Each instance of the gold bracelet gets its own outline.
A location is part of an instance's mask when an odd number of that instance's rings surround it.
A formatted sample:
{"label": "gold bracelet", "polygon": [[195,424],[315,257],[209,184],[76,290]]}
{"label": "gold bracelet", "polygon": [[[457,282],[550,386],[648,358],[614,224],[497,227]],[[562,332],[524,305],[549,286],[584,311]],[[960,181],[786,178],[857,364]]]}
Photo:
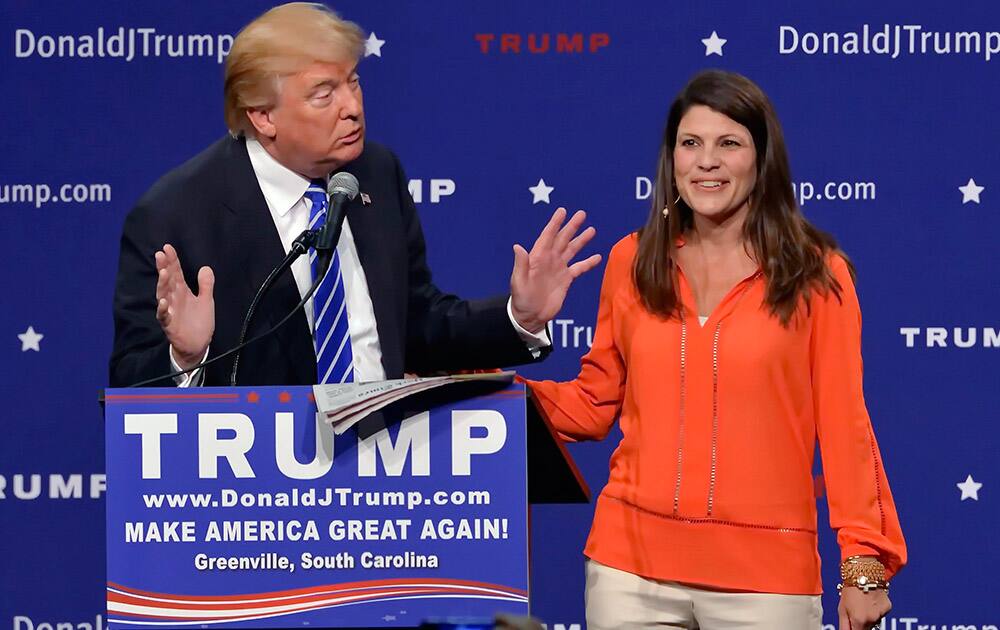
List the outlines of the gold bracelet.
{"label": "gold bracelet", "polygon": [[841,563],[841,577],[842,583],[838,585],[838,591],[842,591],[843,587],[855,587],[865,593],[878,589],[888,590],[889,584],[885,576],[885,566],[874,556],[850,556]]}

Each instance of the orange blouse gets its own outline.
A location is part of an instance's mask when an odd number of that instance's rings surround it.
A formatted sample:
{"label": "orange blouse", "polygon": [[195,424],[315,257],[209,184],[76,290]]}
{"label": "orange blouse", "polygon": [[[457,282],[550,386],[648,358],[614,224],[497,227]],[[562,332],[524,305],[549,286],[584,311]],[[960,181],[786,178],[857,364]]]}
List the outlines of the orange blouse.
{"label": "orange blouse", "polygon": [[528,381],[536,398],[561,436],[568,441],[605,438],[617,417],[624,436],[611,458],[609,480],[599,497],[585,554],[598,562],[645,577],[727,589],[790,594],[821,594],[816,505],[812,473],[815,443],[819,439],[832,528],[836,529],[842,556],[878,555],[892,577],[906,562],[905,543],[863,397],[860,308],[846,261],[835,255],[828,262],[842,288],[840,301],[834,293],[813,296],[808,314],[803,307],[787,329],[763,307],[765,283],[760,271],[742,281],[723,299],[703,326],[699,324],[690,287],[681,272],[678,283],[684,317],[664,320],[643,309],[630,273],[638,242],[634,234],[623,239],[611,250],[602,286],[595,338],[576,379],[567,383]]}

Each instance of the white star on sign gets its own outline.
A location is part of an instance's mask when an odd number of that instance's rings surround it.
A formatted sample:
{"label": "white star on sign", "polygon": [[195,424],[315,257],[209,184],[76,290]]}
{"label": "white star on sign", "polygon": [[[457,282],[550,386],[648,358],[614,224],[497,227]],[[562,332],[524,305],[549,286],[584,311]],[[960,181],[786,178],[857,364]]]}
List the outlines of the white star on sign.
{"label": "white star on sign", "polygon": [[545,184],[544,179],[540,178],[535,186],[529,187],[528,190],[533,194],[533,205],[543,201],[546,203],[550,203],[550,194],[554,191],[554,187],[549,186]]}
{"label": "white star on sign", "polygon": [[966,482],[956,484],[961,491],[961,500],[963,501],[969,498],[978,501],[978,492],[984,484],[979,482],[975,482],[970,473],[965,481]]}
{"label": "white star on sign", "polygon": [[368,38],[365,42],[365,49],[364,56],[367,57],[373,55],[381,58],[381,47],[385,44],[385,40],[378,39],[375,33],[371,32]]}
{"label": "white star on sign", "polygon": [[709,38],[702,39],[701,41],[705,46],[705,56],[716,54],[723,57],[723,52],[722,47],[728,40],[719,37],[716,31],[713,31]]}
{"label": "white star on sign", "polygon": [[30,325],[25,332],[17,335],[22,344],[22,352],[32,350],[37,352],[40,351],[39,343],[45,335],[37,333]]}
{"label": "white star on sign", "polygon": [[978,204],[980,203],[980,193],[986,188],[982,186],[978,186],[971,177],[969,181],[965,186],[958,187],[963,194],[963,205],[971,201]]}

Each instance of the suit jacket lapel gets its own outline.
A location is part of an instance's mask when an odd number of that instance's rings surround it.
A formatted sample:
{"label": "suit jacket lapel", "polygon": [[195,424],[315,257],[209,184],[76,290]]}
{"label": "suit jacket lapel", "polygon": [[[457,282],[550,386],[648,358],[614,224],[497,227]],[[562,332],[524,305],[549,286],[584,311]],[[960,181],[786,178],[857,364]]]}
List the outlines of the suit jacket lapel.
{"label": "suit jacket lapel", "polygon": [[[251,266],[244,275],[247,299],[252,299],[266,276],[285,256],[284,249],[246,151],[245,139],[239,137],[229,145],[232,153],[226,178],[227,195],[224,200],[225,205],[239,217],[237,234],[233,235],[237,247],[256,254],[250,258]],[[295,376],[291,383],[314,383],[316,379],[315,356],[305,312],[301,311],[274,334],[282,345],[289,372]],[[301,299],[291,271],[285,271],[277,279],[259,306],[250,335],[259,334],[280,321]],[[239,313],[240,322],[245,314]],[[250,367],[248,373],[257,371]]]}
{"label": "suit jacket lapel", "polygon": [[[347,217],[361,264],[365,274],[375,316],[383,367],[388,379],[401,378],[403,374],[403,337],[400,333],[401,323],[397,314],[401,311],[397,302],[405,282],[396,277],[402,269],[394,268],[394,260],[379,249],[386,247],[384,228],[386,218],[381,215],[387,211],[386,201],[374,198],[371,205],[363,205],[359,194],[348,206]],[[374,181],[369,162],[362,153],[360,158],[343,169],[353,174],[358,178],[361,192],[367,193],[373,189]]]}

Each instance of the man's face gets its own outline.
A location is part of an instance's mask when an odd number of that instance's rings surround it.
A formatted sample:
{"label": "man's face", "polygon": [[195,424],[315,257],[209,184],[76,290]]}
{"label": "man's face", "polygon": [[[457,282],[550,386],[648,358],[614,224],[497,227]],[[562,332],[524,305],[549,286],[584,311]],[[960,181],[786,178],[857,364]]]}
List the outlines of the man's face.
{"label": "man's face", "polygon": [[359,157],[363,148],[365,129],[361,88],[354,61],[333,63],[313,62],[301,71],[283,79],[277,106],[265,113],[270,124],[258,136],[264,145],[278,161],[295,171],[310,178],[322,177]]}

